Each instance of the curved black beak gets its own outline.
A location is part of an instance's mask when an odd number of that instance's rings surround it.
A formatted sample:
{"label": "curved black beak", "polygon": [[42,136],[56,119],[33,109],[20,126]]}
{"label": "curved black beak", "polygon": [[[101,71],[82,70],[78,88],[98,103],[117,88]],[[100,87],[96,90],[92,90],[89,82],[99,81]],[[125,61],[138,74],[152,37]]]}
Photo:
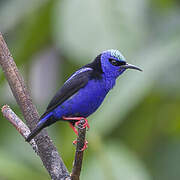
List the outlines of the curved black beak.
{"label": "curved black beak", "polygon": [[125,69],[134,69],[140,71],[141,71],[143,70],[138,67],[134,65],[126,63],[125,65],[121,65],[120,68],[120,69],[124,68]]}

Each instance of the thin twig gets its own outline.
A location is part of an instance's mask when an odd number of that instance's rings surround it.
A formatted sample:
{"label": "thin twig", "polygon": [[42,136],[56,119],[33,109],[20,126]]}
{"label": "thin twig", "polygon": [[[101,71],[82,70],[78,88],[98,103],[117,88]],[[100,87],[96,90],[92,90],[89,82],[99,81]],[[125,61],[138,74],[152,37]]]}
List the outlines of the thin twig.
{"label": "thin twig", "polygon": [[[28,126],[31,130],[35,127],[38,121],[39,117],[38,113],[35,107],[32,102],[32,100],[30,96],[30,94],[25,84],[23,79],[20,75],[18,71],[17,67],[9,50],[6,43],[5,42],[1,33],[0,34],[0,65],[1,65],[5,75],[10,87],[17,102],[21,109]],[[39,155],[45,167],[53,180],[59,180],[70,179],[70,177],[68,171],[51,140],[45,130],[42,131],[36,136],[35,141],[38,147],[39,153]]]}
{"label": "thin twig", "polygon": [[[30,130],[27,126],[13,111],[8,105],[4,105],[1,110],[2,110],[2,113],[5,118],[13,125],[22,136],[26,139],[30,132]],[[32,147],[36,154],[37,153],[38,155],[38,148],[34,140],[34,139],[29,142],[29,143]]]}
{"label": "thin twig", "polygon": [[83,128],[84,123],[85,125],[85,120],[83,119],[81,119],[79,124],[78,125],[78,130],[77,145],[76,149],[75,158],[72,170],[71,176],[71,180],[78,180],[80,179],[80,175],[82,166],[83,156],[84,151],[82,151],[83,146],[84,148],[85,140],[86,132],[86,128]]}

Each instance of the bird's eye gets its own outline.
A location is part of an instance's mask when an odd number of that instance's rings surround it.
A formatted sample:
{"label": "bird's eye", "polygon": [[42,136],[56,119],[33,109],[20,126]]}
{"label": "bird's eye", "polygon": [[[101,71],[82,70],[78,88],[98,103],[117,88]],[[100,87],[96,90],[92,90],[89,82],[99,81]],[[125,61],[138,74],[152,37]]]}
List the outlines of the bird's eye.
{"label": "bird's eye", "polygon": [[114,59],[110,58],[109,61],[113,66],[118,66],[125,65],[127,63],[124,61],[118,61]]}

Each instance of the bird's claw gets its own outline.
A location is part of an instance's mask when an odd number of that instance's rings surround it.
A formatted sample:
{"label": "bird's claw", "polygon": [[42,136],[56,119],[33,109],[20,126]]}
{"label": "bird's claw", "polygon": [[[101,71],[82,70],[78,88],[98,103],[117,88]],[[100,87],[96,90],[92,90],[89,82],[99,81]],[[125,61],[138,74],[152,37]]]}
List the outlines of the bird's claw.
{"label": "bird's claw", "polygon": [[62,119],[65,120],[73,120],[78,121],[74,124],[77,126],[80,124],[82,119],[85,120],[85,124],[84,122],[82,129],[83,127],[83,129],[87,127],[89,130],[90,127],[88,123],[88,120],[86,118],[82,117],[67,117],[63,116]]}
{"label": "bird's claw", "polygon": [[[78,129],[77,131],[76,127],[81,128],[83,129],[87,127],[87,131],[90,127],[88,123],[88,120],[86,118],[82,117],[67,117],[63,116],[62,119],[65,120],[69,120],[69,121],[73,120],[78,122],[75,122],[75,127],[70,121],[70,126],[76,134],[78,137]],[[79,151],[84,151],[87,147],[88,142],[89,141],[85,140],[84,145],[82,149]],[[80,120],[84,120],[85,121],[81,127],[80,124],[81,123],[83,122]],[[73,143],[75,145],[77,144],[77,140],[74,140]]]}
{"label": "bird's claw", "polygon": [[82,118],[78,120],[75,124],[77,126],[81,123],[81,119],[84,119],[85,121],[85,123],[83,125],[83,129],[87,127],[89,130],[90,127],[88,123],[88,120],[87,119],[82,117]]}
{"label": "bird's claw", "polygon": [[77,140],[74,140],[73,143],[73,145],[76,145],[77,144]]}
{"label": "bird's claw", "polygon": [[[81,152],[85,150],[86,148],[87,150],[88,145],[87,147],[88,142],[89,141],[85,140],[83,148],[80,150],[78,151],[82,151]],[[74,140],[73,143],[75,145],[77,145],[77,140]]]}

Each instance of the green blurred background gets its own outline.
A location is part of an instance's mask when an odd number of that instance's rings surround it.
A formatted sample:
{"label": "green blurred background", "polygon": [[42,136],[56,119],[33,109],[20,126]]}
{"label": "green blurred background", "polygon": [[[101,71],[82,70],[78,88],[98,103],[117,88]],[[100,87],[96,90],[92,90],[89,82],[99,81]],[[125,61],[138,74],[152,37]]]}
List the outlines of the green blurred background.
{"label": "green blurred background", "polygon": [[[96,179],[103,180],[180,180],[180,85],[179,81],[180,73],[180,0],[174,0],[58,0],[0,0],[0,27],[16,62],[28,85],[37,108],[40,114],[44,112],[47,104],[58,89],[72,72],[83,65],[93,60],[97,54],[106,49],[119,49],[130,63],[137,65],[143,69],[143,73],[129,71],[119,78],[115,87],[110,93],[98,111],[88,119],[91,127],[87,134],[89,146],[85,153],[81,178],[88,180]],[[0,180],[19,180],[24,179],[28,180],[35,179],[41,180],[50,179],[41,162],[31,148],[10,124],[0,114]],[[48,128],[49,133],[58,149],[67,167],[71,171],[75,150],[72,141],[76,138],[67,123],[60,122]],[[0,105],[7,104],[22,118],[23,118],[1,70],[0,75]]]}

